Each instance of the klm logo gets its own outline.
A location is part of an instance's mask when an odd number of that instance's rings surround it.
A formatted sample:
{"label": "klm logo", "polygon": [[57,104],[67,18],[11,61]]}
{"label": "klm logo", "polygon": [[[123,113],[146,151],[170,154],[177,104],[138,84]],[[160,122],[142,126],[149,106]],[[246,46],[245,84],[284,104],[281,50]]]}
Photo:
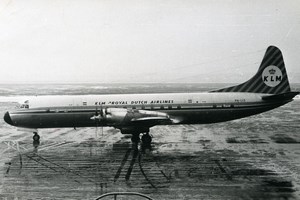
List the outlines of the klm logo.
{"label": "klm logo", "polygon": [[263,82],[268,86],[270,87],[274,87],[278,85],[282,80],[282,73],[280,69],[278,67],[274,66],[271,65],[271,66],[266,67],[263,72],[262,75]]}

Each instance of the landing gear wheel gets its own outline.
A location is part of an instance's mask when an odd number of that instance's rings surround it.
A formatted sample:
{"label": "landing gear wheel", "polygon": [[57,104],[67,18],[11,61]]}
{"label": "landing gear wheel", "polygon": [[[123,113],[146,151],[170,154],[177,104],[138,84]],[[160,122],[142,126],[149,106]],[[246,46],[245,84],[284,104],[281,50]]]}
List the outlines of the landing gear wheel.
{"label": "landing gear wheel", "polygon": [[142,153],[146,153],[147,154],[150,150],[151,152],[152,146],[151,148],[152,137],[148,134],[150,133],[147,133],[143,135],[142,138],[142,144],[141,142],[142,146],[141,144],[142,149]]}
{"label": "landing gear wheel", "polygon": [[39,141],[40,140],[40,136],[36,133],[34,133],[33,140],[35,141]]}
{"label": "landing gear wheel", "polygon": [[139,134],[133,134],[131,138],[132,143],[132,147],[134,150],[138,150],[138,146],[140,139]]}
{"label": "landing gear wheel", "polygon": [[142,140],[143,144],[147,145],[151,145],[152,139],[152,137],[148,134],[150,133],[147,133],[142,136]]}
{"label": "landing gear wheel", "polygon": [[37,149],[40,143],[40,137],[37,132],[34,132],[33,140],[34,152],[37,153]]}
{"label": "landing gear wheel", "polygon": [[137,144],[140,140],[139,134],[133,134],[131,138],[132,143],[136,143]]}

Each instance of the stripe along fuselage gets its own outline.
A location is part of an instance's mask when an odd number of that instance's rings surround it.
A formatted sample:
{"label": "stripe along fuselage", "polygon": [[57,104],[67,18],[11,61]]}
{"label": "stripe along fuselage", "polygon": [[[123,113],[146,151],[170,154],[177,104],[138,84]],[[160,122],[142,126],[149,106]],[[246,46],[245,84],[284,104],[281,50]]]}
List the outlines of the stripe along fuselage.
{"label": "stripe along fuselage", "polygon": [[97,120],[99,121],[92,120],[93,116],[97,116],[101,113],[106,113],[108,109],[119,109],[127,111],[127,115],[135,112],[139,110],[151,111],[159,113],[164,113],[172,120],[159,123],[162,124],[200,124],[220,122],[241,118],[267,111],[280,106],[291,101],[291,99],[274,101],[266,101],[261,98],[269,95],[256,93],[221,93],[216,92],[212,93],[190,93],[146,94],[101,95],[69,96],[47,96],[33,97],[24,102],[21,109],[8,113],[11,120],[11,124],[15,126],[29,128],[44,128],[67,127],[82,127],[105,126],[110,126],[119,127],[133,125],[124,118],[112,124],[104,118]]}

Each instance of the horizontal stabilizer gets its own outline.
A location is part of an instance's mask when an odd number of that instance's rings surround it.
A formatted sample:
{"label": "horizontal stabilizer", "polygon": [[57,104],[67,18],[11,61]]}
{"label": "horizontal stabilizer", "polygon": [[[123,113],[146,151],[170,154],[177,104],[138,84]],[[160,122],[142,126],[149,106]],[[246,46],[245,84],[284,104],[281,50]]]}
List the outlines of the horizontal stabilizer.
{"label": "horizontal stabilizer", "polygon": [[300,92],[288,92],[286,93],[277,94],[273,95],[263,96],[262,99],[265,100],[287,100],[292,99],[297,95],[300,93]]}

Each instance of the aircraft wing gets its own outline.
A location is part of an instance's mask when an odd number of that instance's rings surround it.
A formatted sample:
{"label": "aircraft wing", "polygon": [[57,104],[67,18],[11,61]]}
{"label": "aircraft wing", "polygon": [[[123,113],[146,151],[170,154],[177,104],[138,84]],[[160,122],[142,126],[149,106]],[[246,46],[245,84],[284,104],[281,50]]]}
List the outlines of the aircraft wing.
{"label": "aircraft wing", "polygon": [[130,121],[134,122],[147,121],[170,121],[170,118],[166,117],[144,117],[140,118],[134,118]]}
{"label": "aircraft wing", "polygon": [[159,117],[145,117],[135,118],[131,119],[131,121],[133,125],[142,126],[147,126],[151,127],[157,125],[168,124],[172,124],[172,120],[168,117],[161,117],[157,116]]}

